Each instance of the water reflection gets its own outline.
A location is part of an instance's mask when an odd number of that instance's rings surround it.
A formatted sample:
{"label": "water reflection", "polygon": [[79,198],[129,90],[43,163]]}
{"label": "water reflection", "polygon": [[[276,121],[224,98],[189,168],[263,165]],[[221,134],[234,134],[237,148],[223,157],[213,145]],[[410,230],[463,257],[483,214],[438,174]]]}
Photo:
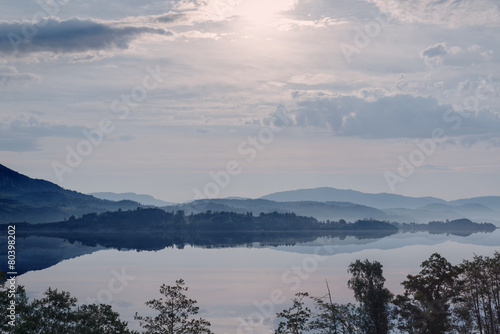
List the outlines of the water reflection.
{"label": "water reflection", "polygon": [[[17,239],[17,270],[19,275],[34,270],[43,270],[64,260],[106,249],[149,251],[156,251],[173,247],[180,249],[189,246],[209,249],[243,247],[261,248],[266,247],[295,252],[311,252],[312,246],[329,245],[336,249],[327,255],[343,251],[335,248],[342,246],[347,252],[361,249],[366,245],[376,243],[382,248],[407,246],[409,240],[418,240],[424,236],[424,240],[442,240],[442,234],[430,234],[426,232],[396,233],[385,231],[371,231],[327,232],[323,231],[251,232],[204,232],[194,233],[182,232],[174,234],[142,231],[134,232],[117,232],[95,233],[69,231],[26,233],[18,230]],[[475,240],[474,235],[484,235],[484,233],[467,233],[468,239],[460,237],[461,233],[448,232],[445,236],[450,240]],[[0,240],[0,248],[7,249],[6,238]],[[6,253],[0,259],[3,263],[7,263]],[[385,241],[391,235],[390,241]]]}
{"label": "water reflection", "polygon": [[[115,272],[123,272],[132,277],[123,290],[110,296],[109,302],[134,329],[138,327],[132,316],[137,311],[143,314],[148,312],[145,301],[158,297],[158,288],[162,283],[173,284],[176,279],[184,278],[190,289],[189,296],[198,300],[203,316],[212,322],[214,333],[235,333],[240,321],[257,310],[268,300],[275,289],[280,289],[287,300],[299,291],[307,291],[314,295],[325,294],[325,278],[329,281],[335,301],[342,303],[352,301],[352,293],[347,288],[346,283],[349,277],[346,269],[350,262],[359,259],[379,260],[383,265],[388,288],[397,294],[401,292],[400,282],[404,280],[408,273],[417,273],[419,264],[434,252],[438,252],[455,264],[474,255],[490,255],[500,247],[500,232],[496,231],[492,233],[480,233],[465,237],[442,234],[434,235],[425,232],[397,234],[382,238],[358,238],[354,236],[331,237],[323,236],[297,242],[285,238],[281,243],[261,242],[253,237],[238,246],[219,236],[215,239],[220,248],[208,244],[196,246],[185,245],[183,249],[171,246],[158,250],[156,245],[143,245],[154,250],[97,249],[74,239],[70,242],[59,239],[58,243],[48,238],[42,242],[40,237],[28,237],[22,241],[30,251],[52,256],[53,266],[42,270],[29,272],[19,277],[19,283],[26,286],[29,296],[39,298],[44,290],[51,287],[69,291],[83,303],[97,299],[107,287]],[[274,322],[273,314],[287,307],[287,303],[274,305],[255,333],[268,333]],[[75,258],[57,263],[61,258],[55,256],[57,250]],[[57,247],[49,251],[43,247],[54,242]],[[320,248],[322,256],[314,257]],[[35,249],[35,244],[45,246]]]}

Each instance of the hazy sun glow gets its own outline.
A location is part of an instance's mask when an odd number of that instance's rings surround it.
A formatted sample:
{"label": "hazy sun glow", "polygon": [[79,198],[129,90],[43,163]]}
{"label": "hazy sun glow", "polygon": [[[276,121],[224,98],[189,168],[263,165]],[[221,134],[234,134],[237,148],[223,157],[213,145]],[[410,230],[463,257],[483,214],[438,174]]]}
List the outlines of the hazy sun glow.
{"label": "hazy sun glow", "polygon": [[278,19],[281,12],[293,9],[293,8],[297,0],[243,0],[235,9],[234,14],[240,17],[248,23],[257,27],[264,27],[275,23]]}

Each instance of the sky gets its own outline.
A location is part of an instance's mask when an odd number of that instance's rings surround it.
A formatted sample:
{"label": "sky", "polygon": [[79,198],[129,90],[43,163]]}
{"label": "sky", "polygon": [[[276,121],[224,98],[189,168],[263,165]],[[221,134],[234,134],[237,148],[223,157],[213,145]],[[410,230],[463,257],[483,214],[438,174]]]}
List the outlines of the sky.
{"label": "sky", "polygon": [[448,200],[487,195],[500,195],[500,8],[495,0],[193,0],[172,1],[132,0],[89,1],[79,0],[18,0],[15,6],[0,2],[0,163],[31,177],[46,179],[63,187],[86,193],[104,191],[145,193],[167,201],[181,202],[204,197],[258,197],[275,191],[328,186],[374,193],[386,192],[411,196],[437,196]]}

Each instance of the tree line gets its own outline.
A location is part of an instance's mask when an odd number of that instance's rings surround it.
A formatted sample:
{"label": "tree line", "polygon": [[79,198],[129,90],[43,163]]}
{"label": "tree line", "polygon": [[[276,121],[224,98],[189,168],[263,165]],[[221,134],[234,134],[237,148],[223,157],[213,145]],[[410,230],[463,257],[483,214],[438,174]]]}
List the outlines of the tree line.
{"label": "tree line", "polygon": [[250,211],[245,214],[221,211],[209,211],[193,214],[187,214],[182,210],[170,212],[157,208],[137,208],[136,210],[108,212],[99,214],[95,213],[84,214],[79,218],[71,217],[66,221],[51,223],[39,224],[17,223],[18,229],[25,232],[34,231],[40,232],[47,231],[51,232],[65,230],[94,232],[99,231],[150,230],[173,231],[205,231],[214,232],[243,231],[301,231],[305,230],[324,231],[353,231],[380,230],[395,233],[398,229],[389,223],[370,219],[360,220],[354,223],[348,223],[343,220],[337,222],[331,221],[321,222],[312,217],[299,216],[294,213],[284,213],[274,212],[255,215]]}
{"label": "tree line", "polygon": [[[384,285],[385,279],[383,275],[382,265],[378,262],[362,261],[358,260],[350,264],[348,271],[352,276],[348,282],[348,287],[353,291],[356,304],[338,304],[333,301],[327,284],[327,295],[320,297],[312,297],[307,293],[303,292],[296,294],[289,308],[277,314],[281,320],[275,334],[296,334],[307,333],[330,334],[386,334],[392,332],[414,334],[440,334],[444,333],[463,334],[479,333],[484,334],[500,334],[500,253],[496,252],[492,257],[476,256],[470,261],[464,260],[460,265],[453,265],[436,252],[421,264],[421,271],[416,275],[408,275],[406,280],[402,282],[404,293],[394,296]],[[308,298],[312,303],[312,307],[308,306]]]}
{"label": "tree line", "polygon": [[466,219],[443,222],[431,222],[427,224],[404,224],[393,222],[381,221],[369,218],[350,223],[342,219],[338,221],[319,221],[313,217],[306,217],[286,212],[282,213],[278,212],[262,213],[255,215],[251,212],[244,214],[232,212],[209,210],[205,212],[187,214],[182,210],[171,212],[156,208],[149,208],[145,209],[140,207],[134,210],[98,213],[87,213],[78,218],[71,216],[68,220],[59,222],[40,224],[17,223],[18,229],[25,232],[83,231],[88,232],[125,231],[146,231],[151,230],[160,231],[193,232],[268,231],[334,231],[353,232],[374,231],[383,232],[385,235],[395,233],[399,230],[406,231],[428,231],[442,233],[449,231],[461,231],[467,235],[473,232],[493,232],[497,227],[490,223],[476,223]]}
{"label": "tree line", "polygon": [[[403,294],[395,295],[384,286],[383,266],[379,261],[357,260],[349,265],[348,272],[352,275],[347,284],[353,292],[356,303],[340,304],[334,302],[327,281],[325,296],[312,296],[306,292],[297,293],[289,307],[276,314],[278,321],[274,334],[386,334],[392,332],[414,334],[442,334],[446,333],[469,334],[500,334],[500,252],[495,252],[493,256],[477,256],[454,266],[439,254],[435,253],[422,263],[420,272],[415,275],[408,275],[406,280],[401,283],[404,289]],[[0,324],[1,333],[24,334],[64,334],[72,332],[77,334],[112,333],[137,334],[140,332],[128,329],[128,324],[120,319],[119,314],[113,311],[110,305],[103,304],[77,305],[77,300],[67,292],[49,288],[41,299],[28,300],[25,289],[19,285],[15,294],[16,310],[16,319],[14,327],[9,324],[9,318],[4,316]],[[156,311],[154,316],[143,316],[136,313],[135,317],[146,334],[211,334],[210,322],[198,316],[197,301],[186,297],[187,288],[183,279],[178,279],[173,286],[163,284],[160,288],[161,298],[148,301],[146,305]],[[5,286],[6,278],[3,274],[0,296],[0,307],[2,314],[7,315],[10,300],[9,291]]]}

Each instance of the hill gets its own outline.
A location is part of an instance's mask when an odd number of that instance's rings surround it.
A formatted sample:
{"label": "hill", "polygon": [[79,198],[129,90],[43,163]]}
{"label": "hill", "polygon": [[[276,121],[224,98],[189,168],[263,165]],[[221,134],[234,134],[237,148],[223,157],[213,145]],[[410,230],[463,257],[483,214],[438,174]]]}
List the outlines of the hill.
{"label": "hill", "polygon": [[280,202],[314,201],[325,202],[333,201],[340,202],[348,202],[373,207],[378,209],[403,208],[414,209],[431,204],[439,203],[446,204],[446,201],[435,197],[410,197],[386,193],[373,194],[360,192],[359,191],[338,189],[329,187],[320,187],[322,188],[303,189],[279,192],[273,193],[260,198]]}
{"label": "hill", "polygon": [[183,210],[188,213],[197,213],[204,212],[208,210],[215,211],[230,211],[240,213],[252,212],[255,214],[277,212],[281,213],[290,212],[302,216],[310,216],[320,220],[338,220],[342,219],[353,222],[362,219],[369,218],[381,220],[386,220],[390,217],[382,211],[374,208],[362,205],[344,202],[318,202],[310,201],[288,202],[277,202],[269,200],[259,199],[204,199],[187,203],[164,207],[165,210],[170,211]]}
{"label": "hill", "polygon": [[143,205],[155,206],[159,207],[164,206],[174,205],[177,203],[163,201],[156,198],[152,196],[144,194],[138,194],[130,192],[124,193],[102,192],[97,192],[88,194],[97,198],[114,201],[130,200],[131,201],[137,202]]}
{"label": "hill", "polygon": [[462,206],[476,204],[481,205],[487,207],[496,211],[500,211],[500,196],[484,196],[482,197],[478,197],[465,199],[461,199],[452,201],[449,202],[450,205],[458,206]]}
{"label": "hill", "polygon": [[208,211],[200,213],[187,215],[184,211],[170,212],[157,208],[138,208],[134,210],[86,214],[77,219],[73,218],[67,221],[43,224],[16,224],[18,228],[24,232],[52,232],[64,231],[98,233],[102,232],[149,231],[190,232],[250,232],[273,231],[333,231],[356,232],[377,231],[395,233],[398,229],[390,223],[371,219],[359,220],[353,223],[342,221],[321,222],[312,217],[299,216],[293,213],[280,213],[276,212],[254,215],[250,212],[243,214],[231,212],[218,212]]}
{"label": "hill", "polygon": [[480,221],[490,222],[499,225],[500,203],[500,196],[486,196],[447,202],[439,198],[429,197],[416,198],[384,193],[378,194],[369,194],[351,190],[342,190],[328,187],[288,191],[270,194],[259,199],[236,198],[196,200],[188,203],[174,204],[158,200],[151,196],[128,193],[119,194],[111,193],[95,193],[97,197],[68,190],[48,181],[30,178],[0,164],[0,223],[27,221],[33,223],[53,222],[80,216],[87,213],[99,213],[110,211],[133,209],[142,205],[151,206],[160,206],[168,211],[184,210],[188,213],[200,213],[208,210],[234,212],[244,214],[251,211],[255,214],[276,212],[281,213],[292,213],[302,216],[314,217],[319,220],[337,221],[343,219],[351,222],[370,218],[375,220],[424,223],[428,221],[465,218]]}
{"label": "hill", "polygon": [[17,222],[25,221],[33,223],[40,223],[56,221],[66,219],[72,216],[79,216],[86,213],[112,211],[120,209],[126,210],[138,207],[141,204],[131,201],[122,201],[116,202],[100,199],[74,191],[68,190],[48,181],[28,177],[10,169],[5,166],[0,164],[0,223]]}

